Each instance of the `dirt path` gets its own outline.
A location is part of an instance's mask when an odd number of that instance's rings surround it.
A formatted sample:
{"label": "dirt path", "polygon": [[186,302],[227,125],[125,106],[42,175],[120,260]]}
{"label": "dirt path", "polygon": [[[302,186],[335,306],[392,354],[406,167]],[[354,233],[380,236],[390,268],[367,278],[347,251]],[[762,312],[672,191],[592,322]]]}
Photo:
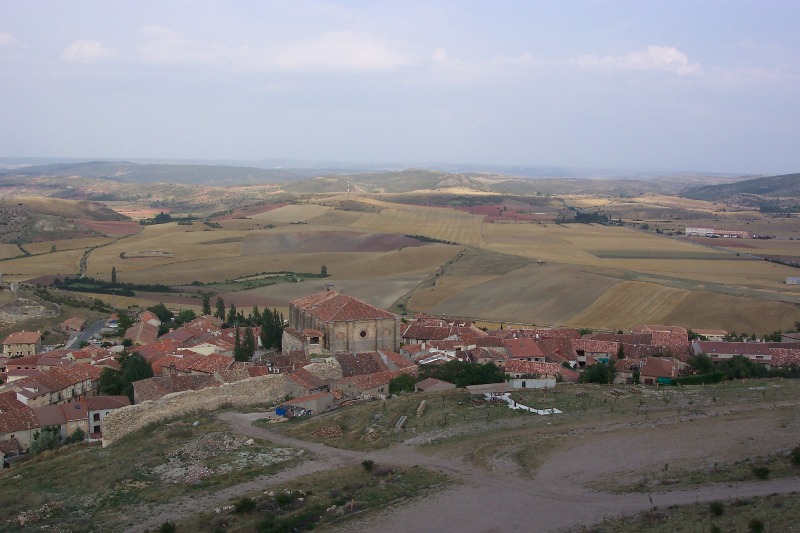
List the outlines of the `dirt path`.
{"label": "dirt path", "polygon": [[[221,506],[234,497],[316,472],[358,463],[368,457],[379,463],[406,466],[420,465],[446,473],[456,481],[455,485],[441,492],[419,498],[410,504],[399,505],[338,526],[333,531],[432,532],[457,530],[461,533],[512,531],[553,531],[596,523],[606,517],[643,511],[655,506],[662,507],[706,501],[800,491],[800,478],[730,484],[705,485],[699,488],[651,494],[613,494],[589,490],[584,484],[603,478],[629,480],[645,474],[656,475],[665,464],[689,468],[774,452],[795,443],[798,432],[798,417],[781,409],[765,409],[708,418],[701,421],[668,423],[655,426],[634,426],[606,428],[601,420],[595,430],[565,441],[564,446],[544,458],[533,480],[524,478],[506,468],[496,471],[483,470],[458,457],[422,454],[415,447],[405,444],[370,452],[349,451],[297,439],[251,424],[264,414],[223,413],[219,418],[229,423],[235,432],[270,441],[278,445],[305,449],[313,456],[299,465],[273,475],[263,476],[209,495],[184,499],[147,510],[148,519],[127,531],[135,532],[203,510]],[[713,448],[713,457],[705,454]]]}

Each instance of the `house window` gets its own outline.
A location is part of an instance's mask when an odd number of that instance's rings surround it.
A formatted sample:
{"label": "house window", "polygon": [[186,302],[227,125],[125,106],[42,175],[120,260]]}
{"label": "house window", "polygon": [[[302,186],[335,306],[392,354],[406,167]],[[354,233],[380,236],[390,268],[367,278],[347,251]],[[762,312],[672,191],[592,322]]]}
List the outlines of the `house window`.
{"label": "house window", "polygon": [[367,332],[364,330],[362,330],[360,333],[360,337],[364,338],[365,336],[366,338]]}
{"label": "house window", "polygon": [[522,385],[521,383],[522,388],[526,388],[526,382],[524,381],[522,381]]}

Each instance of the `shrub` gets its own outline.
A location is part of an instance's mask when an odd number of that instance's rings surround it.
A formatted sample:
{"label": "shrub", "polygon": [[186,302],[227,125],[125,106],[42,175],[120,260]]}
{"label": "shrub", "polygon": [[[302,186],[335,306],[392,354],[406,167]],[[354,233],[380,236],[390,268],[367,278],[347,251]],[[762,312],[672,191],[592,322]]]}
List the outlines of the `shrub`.
{"label": "shrub", "polygon": [[246,497],[242,497],[234,503],[233,510],[234,514],[243,514],[251,511],[256,507],[256,502],[252,498]]}
{"label": "shrub", "polygon": [[765,466],[755,466],[751,469],[756,477],[761,480],[767,480],[769,477],[771,472],[769,468]]}
{"label": "shrub", "polygon": [[176,529],[176,524],[170,521],[164,521],[159,528],[159,533],[175,533]]}
{"label": "shrub", "polygon": [[751,519],[748,523],[748,528],[751,533],[763,533],[764,529],[764,525],[762,521],[758,519]]}
{"label": "shrub", "polygon": [[372,472],[374,468],[375,464],[373,460],[371,459],[365,459],[362,463],[363,468],[368,472]]}
{"label": "shrub", "polygon": [[282,507],[291,504],[294,499],[294,493],[289,493],[283,492],[276,496],[275,500],[278,505]]}
{"label": "shrub", "polygon": [[792,450],[791,455],[791,460],[792,464],[796,466],[800,466],[800,446],[797,446]]}
{"label": "shrub", "polygon": [[709,505],[709,510],[712,516],[717,517],[724,515],[724,506],[723,502],[711,502]]}

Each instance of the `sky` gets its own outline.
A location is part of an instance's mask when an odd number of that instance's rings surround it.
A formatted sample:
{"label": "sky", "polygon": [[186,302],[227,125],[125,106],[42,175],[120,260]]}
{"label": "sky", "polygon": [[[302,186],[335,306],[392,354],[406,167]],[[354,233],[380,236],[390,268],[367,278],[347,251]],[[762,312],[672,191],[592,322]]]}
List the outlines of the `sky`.
{"label": "sky", "polygon": [[244,160],[286,159],[329,161],[519,165],[639,170],[780,174],[800,171],[800,2],[795,0],[543,1],[244,1],[55,1],[1,0],[0,5],[0,157]]}

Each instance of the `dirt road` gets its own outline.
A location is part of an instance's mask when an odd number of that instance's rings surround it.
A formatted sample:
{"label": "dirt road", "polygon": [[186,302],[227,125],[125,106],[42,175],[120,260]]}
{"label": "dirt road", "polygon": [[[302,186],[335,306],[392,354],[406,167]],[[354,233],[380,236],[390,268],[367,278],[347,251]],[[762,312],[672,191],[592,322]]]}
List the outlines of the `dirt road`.
{"label": "dirt road", "polygon": [[460,458],[421,454],[415,447],[403,444],[369,453],[343,450],[292,438],[251,424],[263,414],[224,413],[220,418],[229,423],[236,432],[271,441],[279,445],[305,449],[314,456],[297,467],[270,476],[264,476],[211,495],[189,499],[151,510],[147,521],[129,531],[138,531],[198,511],[222,505],[232,497],[318,471],[357,463],[368,457],[379,463],[406,466],[420,465],[449,474],[456,483],[448,489],[341,525],[333,531],[429,532],[456,531],[463,533],[522,531],[547,532],[596,523],[606,517],[680,504],[800,491],[800,478],[707,485],[695,489],[646,494],[613,494],[591,490],[585,484],[605,479],[625,481],[636,480],[647,474],[656,475],[668,464],[673,468],[695,468],[775,452],[796,444],[800,429],[799,418],[787,409],[761,409],[711,417],[699,420],[654,424],[608,425],[602,421],[579,437],[564,440],[562,446],[544,458],[533,479],[524,478],[511,468],[486,471]]}

